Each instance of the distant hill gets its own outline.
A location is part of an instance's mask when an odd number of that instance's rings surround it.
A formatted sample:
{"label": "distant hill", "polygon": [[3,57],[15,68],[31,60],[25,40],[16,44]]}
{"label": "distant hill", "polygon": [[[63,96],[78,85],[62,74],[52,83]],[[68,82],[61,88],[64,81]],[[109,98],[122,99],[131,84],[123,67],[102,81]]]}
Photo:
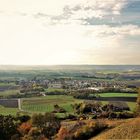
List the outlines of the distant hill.
{"label": "distant hill", "polygon": [[0,65],[0,70],[69,70],[73,71],[82,70],[82,71],[93,70],[98,71],[96,70],[103,71],[140,71],[140,65],[32,65],[28,66],[24,65]]}

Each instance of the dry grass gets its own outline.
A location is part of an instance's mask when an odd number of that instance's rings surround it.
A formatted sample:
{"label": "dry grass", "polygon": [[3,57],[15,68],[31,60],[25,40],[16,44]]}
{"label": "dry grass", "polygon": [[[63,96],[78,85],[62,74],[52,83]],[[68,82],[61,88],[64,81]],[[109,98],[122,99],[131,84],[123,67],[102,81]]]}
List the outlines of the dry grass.
{"label": "dry grass", "polygon": [[103,140],[114,139],[112,140],[117,139],[140,139],[140,118],[134,118],[136,119],[132,119],[122,122],[119,123],[121,124],[117,123],[116,127],[114,124],[114,128],[108,130],[104,132],[93,138],[95,140]]}
{"label": "dry grass", "polygon": [[108,125],[102,120],[98,121],[100,120],[84,120],[80,121],[77,121],[69,123],[66,126],[67,122],[63,123],[61,128],[58,134],[57,135],[57,139],[55,140],[67,140],[65,139],[70,140],[86,140],[96,135],[102,131],[105,131],[103,130],[107,129]]}

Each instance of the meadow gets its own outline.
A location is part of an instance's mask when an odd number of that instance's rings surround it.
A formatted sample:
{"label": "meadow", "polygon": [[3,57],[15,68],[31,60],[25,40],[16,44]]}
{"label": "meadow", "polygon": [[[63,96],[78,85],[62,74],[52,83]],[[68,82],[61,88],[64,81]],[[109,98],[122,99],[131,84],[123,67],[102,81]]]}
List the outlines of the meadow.
{"label": "meadow", "polygon": [[[58,104],[59,106],[63,108],[69,113],[73,114],[73,111],[72,104],[83,102],[84,100],[79,99],[75,99],[71,96],[63,95],[46,95],[48,96],[37,97],[27,98],[23,98],[21,101],[22,108],[23,112],[29,113],[30,114],[35,113],[39,113],[52,112],[54,109],[54,105]],[[7,115],[9,114],[16,115],[17,111],[18,112],[20,111],[16,108],[9,108],[1,106],[0,107],[0,114]],[[136,110],[135,109],[136,103],[134,102],[126,102],[132,111]],[[106,101],[102,101],[101,100],[102,104],[107,104],[110,102]],[[62,116],[65,114],[61,113],[58,115]]]}
{"label": "meadow", "polygon": [[44,97],[38,97],[38,98],[36,97],[24,99],[22,99],[22,108],[24,111],[35,112],[52,112],[54,108],[52,107],[57,104],[59,105],[59,106],[64,108],[67,112],[72,113],[73,113],[73,110],[71,105],[76,103],[83,102],[83,100],[74,99],[72,96],[60,95],[48,95]]}
{"label": "meadow", "polygon": [[6,97],[10,95],[16,95],[21,91],[17,90],[8,90],[4,91],[0,91],[0,96]]}
{"label": "meadow", "polygon": [[4,107],[0,105],[0,114],[7,115],[11,114],[12,115],[16,115],[17,113],[18,112],[19,112],[18,108],[10,108]]}
{"label": "meadow", "polygon": [[[22,101],[22,108],[24,111],[31,112],[31,113],[38,112],[38,113],[40,112],[44,113],[45,112],[52,112],[54,108],[52,107],[56,104],[57,104],[61,107],[62,107],[69,113],[73,113],[73,109],[71,105],[77,103],[83,102],[84,100],[79,99],[75,99],[71,96],[63,95],[48,95],[44,97],[40,97],[38,98],[36,97],[24,99]],[[130,108],[132,112],[133,111],[134,111],[136,103],[134,102],[126,102]],[[102,101],[103,104],[107,104],[110,102],[106,101]]]}
{"label": "meadow", "polygon": [[139,95],[136,93],[101,93],[97,95],[100,95],[100,97],[137,97]]}

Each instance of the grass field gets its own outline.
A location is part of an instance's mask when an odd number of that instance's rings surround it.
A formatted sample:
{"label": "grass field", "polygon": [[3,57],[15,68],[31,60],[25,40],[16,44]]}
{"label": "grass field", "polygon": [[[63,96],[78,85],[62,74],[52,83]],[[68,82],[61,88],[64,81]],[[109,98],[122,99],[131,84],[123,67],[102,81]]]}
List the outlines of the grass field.
{"label": "grass field", "polygon": [[137,97],[138,94],[126,93],[101,93],[97,95],[100,95],[100,97]]}
{"label": "grass field", "polygon": [[5,90],[7,91],[2,91],[0,92],[0,96],[4,96],[5,97],[11,95],[15,95],[20,92],[18,91],[20,90]]}
{"label": "grass field", "polygon": [[136,105],[136,103],[134,102],[126,102],[128,105],[131,111],[135,111]]}
{"label": "grass field", "polygon": [[44,90],[47,92],[55,92],[56,91],[61,92],[66,91],[64,89],[60,88],[49,88]]}
{"label": "grass field", "polygon": [[0,114],[7,115],[11,114],[12,115],[16,115],[16,114],[19,110],[16,108],[10,108],[4,107],[0,105]]}
{"label": "grass field", "polygon": [[[83,100],[75,99],[71,96],[61,95],[48,95],[48,96],[36,98],[36,97],[33,98],[23,99],[22,104],[22,109],[26,111],[33,112],[49,112],[53,111],[53,107],[56,103],[57,104],[65,109],[67,112],[72,113],[73,111],[71,104],[82,102],[83,102]],[[136,103],[132,102],[126,102],[130,108],[132,112],[135,108]],[[109,102],[107,101],[102,101],[103,104],[107,104]]]}
{"label": "grass field", "polygon": [[22,109],[26,111],[33,112],[49,112],[53,111],[54,108],[52,107],[56,104],[57,104],[65,109],[67,112],[72,113],[73,111],[71,104],[78,103],[78,102],[82,102],[82,100],[79,100],[75,99],[71,96],[61,95],[48,95],[48,96],[37,98],[33,98],[23,99],[22,102]]}
{"label": "grass field", "polygon": [[[69,113],[73,113],[73,109],[71,105],[72,104],[83,102],[83,100],[75,99],[71,96],[63,95],[49,95],[45,96],[39,97],[26,98],[22,99],[22,108],[26,113],[26,111],[30,113],[42,113],[49,112],[53,111],[54,108],[52,107],[56,104],[57,104],[62,107]],[[14,108],[8,108],[0,106],[0,114],[2,114],[6,115],[11,114],[15,115],[18,111],[18,109]],[[134,111],[136,103],[134,102],[126,102],[130,108],[132,112],[133,111]],[[104,104],[108,104],[108,101],[101,101],[103,105]],[[114,96],[114,93],[110,93],[113,94]],[[106,94],[105,92],[104,94]],[[108,94],[110,94],[109,92]],[[120,94],[122,94],[121,92]]]}
{"label": "grass field", "polygon": [[12,83],[1,83],[0,81],[0,87],[9,86],[15,86],[15,83],[11,82]]}

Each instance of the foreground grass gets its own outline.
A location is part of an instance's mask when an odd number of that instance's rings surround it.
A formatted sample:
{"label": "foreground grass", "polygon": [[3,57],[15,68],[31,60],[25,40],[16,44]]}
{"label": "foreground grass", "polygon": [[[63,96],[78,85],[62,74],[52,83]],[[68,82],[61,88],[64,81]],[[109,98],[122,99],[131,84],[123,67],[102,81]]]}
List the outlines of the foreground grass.
{"label": "foreground grass", "polygon": [[136,118],[129,120],[125,121],[119,125],[117,125],[117,126],[102,133],[101,133],[96,137],[95,137],[92,139],[90,140],[106,140],[111,139],[109,140],[114,139],[140,139],[140,118]]}

